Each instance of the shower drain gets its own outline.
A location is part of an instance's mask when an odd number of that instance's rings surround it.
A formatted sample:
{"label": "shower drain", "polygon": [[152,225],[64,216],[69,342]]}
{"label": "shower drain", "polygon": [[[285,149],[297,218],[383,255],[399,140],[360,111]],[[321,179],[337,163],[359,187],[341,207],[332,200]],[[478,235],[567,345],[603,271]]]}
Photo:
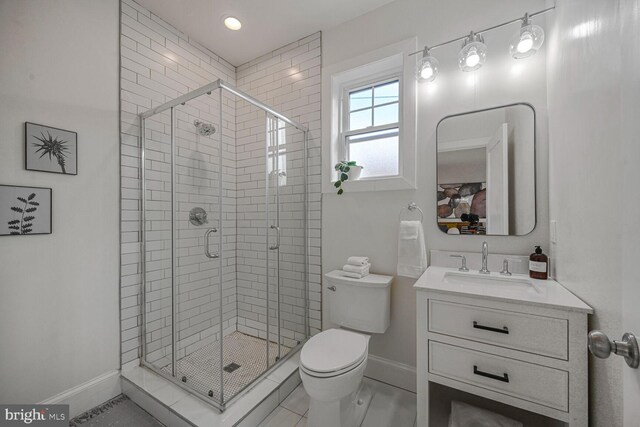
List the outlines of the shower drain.
{"label": "shower drain", "polygon": [[230,373],[241,367],[242,366],[234,362],[232,362],[224,367],[223,370],[228,373]]}

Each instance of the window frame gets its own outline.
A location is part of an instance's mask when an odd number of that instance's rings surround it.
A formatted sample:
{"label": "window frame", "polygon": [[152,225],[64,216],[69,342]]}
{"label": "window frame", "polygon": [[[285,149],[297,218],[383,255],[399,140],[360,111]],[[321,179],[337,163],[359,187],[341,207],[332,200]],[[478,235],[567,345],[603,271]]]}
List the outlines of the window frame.
{"label": "window frame", "polygon": [[390,124],[377,128],[372,126],[361,130],[345,132],[349,120],[345,116],[348,112],[347,94],[359,88],[365,88],[395,80],[399,80],[398,123],[398,175],[363,177],[354,181],[347,181],[343,183],[346,192],[359,192],[416,189],[417,167],[417,83],[414,78],[416,58],[409,55],[416,50],[417,38],[412,38],[342,60],[323,69],[322,82],[322,193],[335,193],[334,183],[337,177],[333,166],[338,162],[346,159],[347,138],[360,133],[366,133],[396,126]]}
{"label": "window frame", "polygon": [[[401,139],[403,135],[403,103],[404,99],[403,92],[403,76],[400,70],[380,76],[371,77],[366,80],[342,86],[341,105],[340,138],[340,157],[350,161],[349,138],[355,136],[398,128],[397,132],[393,134],[388,134],[362,139],[356,142],[363,142],[396,136],[398,137],[398,162],[397,167],[398,173],[390,175],[381,175],[359,178],[362,180],[369,180],[391,178],[402,176],[402,154]],[[375,87],[382,86],[397,81],[398,83],[398,100],[384,104],[374,105],[373,101],[375,98]],[[375,108],[393,104],[398,104],[398,121],[392,123],[374,126]],[[373,90],[371,107],[367,107],[360,109],[350,110],[350,93],[368,89],[369,87]],[[366,110],[371,108],[372,116],[372,126],[354,130],[350,130],[350,116],[352,112]]]}

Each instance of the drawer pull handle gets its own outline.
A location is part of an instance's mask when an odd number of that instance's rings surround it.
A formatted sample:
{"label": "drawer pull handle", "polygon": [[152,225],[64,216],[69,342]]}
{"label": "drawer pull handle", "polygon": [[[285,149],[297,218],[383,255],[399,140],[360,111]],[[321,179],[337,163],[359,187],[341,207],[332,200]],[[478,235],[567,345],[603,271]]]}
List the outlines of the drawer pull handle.
{"label": "drawer pull handle", "polygon": [[474,369],[473,373],[476,375],[488,378],[507,383],[509,383],[509,377],[507,373],[504,373],[503,376],[496,375],[480,371],[476,365],[474,365]]}
{"label": "drawer pull handle", "polygon": [[473,328],[490,331],[503,334],[509,334],[509,329],[505,325],[502,329],[498,328],[495,328],[487,326],[479,325],[475,320],[473,323]]}

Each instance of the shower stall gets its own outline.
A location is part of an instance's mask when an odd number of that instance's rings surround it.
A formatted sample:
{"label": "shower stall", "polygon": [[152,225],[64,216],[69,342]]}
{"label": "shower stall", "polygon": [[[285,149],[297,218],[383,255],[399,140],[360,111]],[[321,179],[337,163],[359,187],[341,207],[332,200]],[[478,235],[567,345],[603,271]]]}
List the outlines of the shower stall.
{"label": "shower stall", "polygon": [[305,127],[222,81],[218,80],[141,114],[141,226],[142,319],[141,336],[143,365],[183,387],[222,410],[235,398],[302,346],[309,335],[308,301],[307,150],[308,133]]}

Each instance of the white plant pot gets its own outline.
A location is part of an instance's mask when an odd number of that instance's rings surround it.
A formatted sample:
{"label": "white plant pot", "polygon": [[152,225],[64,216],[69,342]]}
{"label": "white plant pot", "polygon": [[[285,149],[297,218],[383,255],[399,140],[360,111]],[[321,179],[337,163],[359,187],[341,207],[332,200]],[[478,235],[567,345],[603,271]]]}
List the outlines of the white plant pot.
{"label": "white plant pot", "polygon": [[351,166],[349,172],[349,180],[353,181],[359,179],[361,175],[363,167],[361,166]]}

